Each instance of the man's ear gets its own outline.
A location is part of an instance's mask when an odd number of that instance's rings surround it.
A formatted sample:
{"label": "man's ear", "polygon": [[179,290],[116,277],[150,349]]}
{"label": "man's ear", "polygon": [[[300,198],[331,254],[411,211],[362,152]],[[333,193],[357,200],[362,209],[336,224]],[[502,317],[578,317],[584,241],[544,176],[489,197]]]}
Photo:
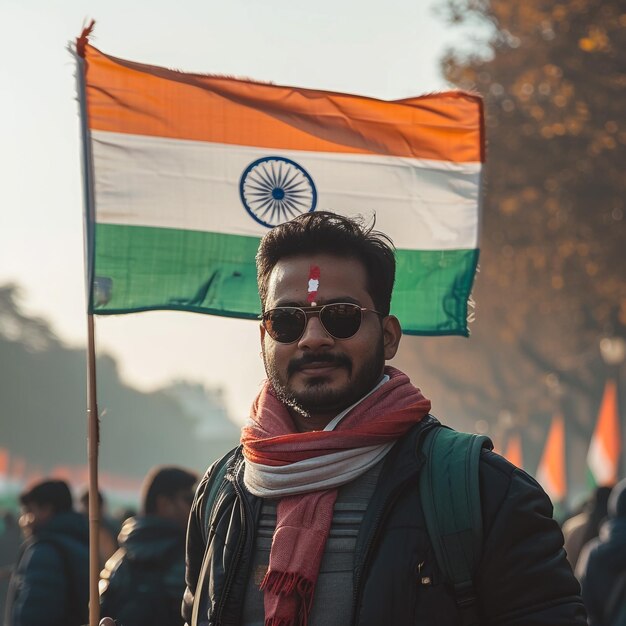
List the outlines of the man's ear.
{"label": "man's ear", "polygon": [[392,315],[383,318],[382,325],[383,329],[384,351],[385,360],[390,360],[396,355],[402,334],[401,326],[398,319]]}

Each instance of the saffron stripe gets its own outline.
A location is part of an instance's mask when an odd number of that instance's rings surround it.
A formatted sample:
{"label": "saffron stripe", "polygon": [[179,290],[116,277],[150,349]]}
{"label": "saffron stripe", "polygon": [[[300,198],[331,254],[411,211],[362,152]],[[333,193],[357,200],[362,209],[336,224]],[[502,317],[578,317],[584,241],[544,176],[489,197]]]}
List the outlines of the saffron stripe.
{"label": "saffron stripe", "polygon": [[88,115],[89,129],[279,149],[388,155],[456,162],[484,162],[483,148],[482,102],[479,96],[459,90],[391,102],[354,95],[260,83],[215,76],[184,73],[115,58],[87,44],[85,51]]}

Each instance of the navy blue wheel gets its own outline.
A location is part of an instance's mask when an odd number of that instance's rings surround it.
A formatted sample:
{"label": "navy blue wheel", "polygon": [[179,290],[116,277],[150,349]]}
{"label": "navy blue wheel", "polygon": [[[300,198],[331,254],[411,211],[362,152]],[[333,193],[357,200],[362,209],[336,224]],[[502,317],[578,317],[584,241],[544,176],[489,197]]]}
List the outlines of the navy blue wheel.
{"label": "navy blue wheel", "polygon": [[314,211],[316,206],[317,194],[312,178],[304,168],[292,160],[278,156],[269,156],[256,160],[245,169],[240,180],[240,197],[245,208],[254,220],[269,228],[290,220],[304,213]]}

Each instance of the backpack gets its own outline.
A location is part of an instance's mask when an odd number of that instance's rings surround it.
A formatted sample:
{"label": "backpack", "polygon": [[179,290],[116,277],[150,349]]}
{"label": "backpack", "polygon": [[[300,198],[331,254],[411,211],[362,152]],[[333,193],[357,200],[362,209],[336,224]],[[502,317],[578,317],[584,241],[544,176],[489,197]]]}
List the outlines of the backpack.
{"label": "backpack", "polygon": [[148,562],[132,560],[126,557],[126,551],[121,547],[110,559],[113,563],[109,571],[105,570],[102,575],[100,597],[101,615],[113,618],[119,626],[170,626],[182,623],[179,603],[175,607],[163,581],[168,570],[180,556],[180,546],[176,546],[162,560]]}
{"label": "backpack", "polygon": [[[419,493],[428,533],[438,565],[446,582],[452,587],[460,613],[463,626],[476,626],[480,624],[476,609],[476,597],[473,580],[482,552],[482,519],[479,483],[479,459],[482,448],[493,449],[493,444],[487,436],[459,432],[442,425],[437,425],[426,432],[418,441],[418,453],[426,458],[419,476]],[[204,529],[208,533],[208,526],[217,494],[225,479],[226,473],[234,456],[232,451],[217,462],[207,485],[204,513]],[[194,602],[191,625],[197,625],[199,602]],[[205,579],[208,560],[204,559],[199,581]]]}
{"label": "backpack", "polygon": [[61,558],[64,576],[67,583],[67,613],[65,617],[65,626],[80,626],[85,624],[89,621],[88,604],[89,591],[85,575],[88,571],[88,552],[85,546],[84,571],[76,572],[77,567],[69,552],[69,548],[60,540],[48,533],[44,535],[35,537],[32,546],[44,544],[52,545]]}
{"label": "backpack", "polygon": [[480,624],[476,609],[476,596],[473,581],[482,553],[482,516],[479,483],[479,461],[482,448],[493,449],[493,444],[488,437],[455,431],[445,426],[439,426],[429,430],[424,437],[420,452],[426,457],[425,464],[419,475],[419,491],[428,533],[438,565],[447,583],[452,587],[461,616],[463,626],[472,626]]}

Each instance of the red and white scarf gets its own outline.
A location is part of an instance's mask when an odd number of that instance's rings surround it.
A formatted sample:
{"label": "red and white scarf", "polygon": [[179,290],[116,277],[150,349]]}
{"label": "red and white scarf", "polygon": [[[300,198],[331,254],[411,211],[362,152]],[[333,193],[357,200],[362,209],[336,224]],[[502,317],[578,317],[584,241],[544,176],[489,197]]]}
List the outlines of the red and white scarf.
{"label": "red and white scarf", "polygon": [[270,553],[269,569],[261,585],[264,592],[265,626],[306,626],[321,562],[330,529],[338,486],[350,482],[378,462],[396,441],[429,412],[431,404],[403,373],[389,366],[384,371],[391,379],[355,406],[333,431],[296,432],[293,421],[285,405],[278,400],[270,384],[266,383],[252,406],[249,423],[242,429],[241,441],[246,462],[244,481],[248,489],[255,495],[281,497],[277,507],[277,522]]}

